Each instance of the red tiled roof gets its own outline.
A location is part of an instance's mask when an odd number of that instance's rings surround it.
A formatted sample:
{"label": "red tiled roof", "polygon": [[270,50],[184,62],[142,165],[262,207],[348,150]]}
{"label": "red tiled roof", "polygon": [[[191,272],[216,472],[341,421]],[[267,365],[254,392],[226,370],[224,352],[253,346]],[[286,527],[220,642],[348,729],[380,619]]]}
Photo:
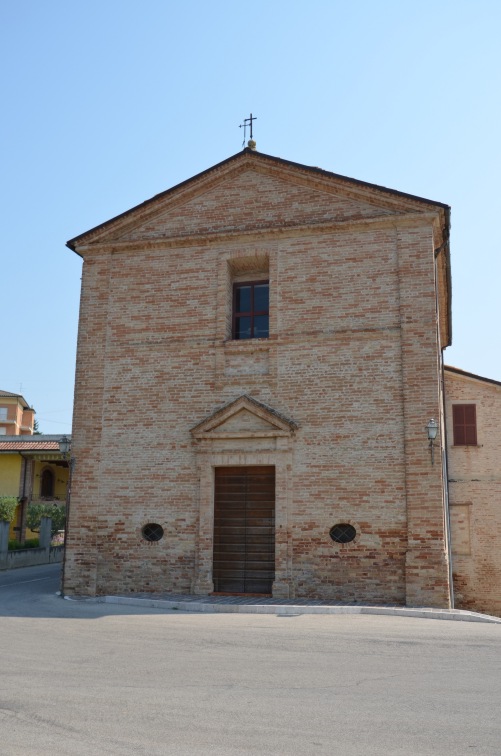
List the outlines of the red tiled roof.
{"label": "red tiled roof", "polygon": [[0,451],[55,451],[59,451],[59,445],[58,441],[23,441],[19,442],[13,441],[0,441]]}

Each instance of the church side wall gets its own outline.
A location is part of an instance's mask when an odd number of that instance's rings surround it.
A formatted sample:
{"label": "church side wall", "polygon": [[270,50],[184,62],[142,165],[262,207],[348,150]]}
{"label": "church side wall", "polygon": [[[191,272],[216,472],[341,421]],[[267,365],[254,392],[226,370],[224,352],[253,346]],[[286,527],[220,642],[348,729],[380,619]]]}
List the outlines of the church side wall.
{"label": "church side wall", "polygon": [[420,226],[398,230],[398,255],[401,335],[401,359],[404,417],[404,435],[408,537],[408,548],[406,558],[406,604],[445,607],[450,606],[449,564],[446,549],[446,530],[443,473],[440,457],[440,438],[434,464],[427,444],[426,425],[430,418],[440,419],[441,413],[440,369],[435,284],[434,247],[431,229]]}
{"label": "church side wall", "polygon": [[108,410],[109,397],[104,393],[104,372],[108,339],[108,307],[111,258],[108,253],[88,254],[83,266],[78,338],[72,441],[72,455],[75,460],[72,478],[71,495],[66,538],[63,591],[70,595],[96,595],[97,563],[98,515],[101,507],[108,504],[102,498],[101,484],[102,480],[101,466],[103,425],[113,420]]}

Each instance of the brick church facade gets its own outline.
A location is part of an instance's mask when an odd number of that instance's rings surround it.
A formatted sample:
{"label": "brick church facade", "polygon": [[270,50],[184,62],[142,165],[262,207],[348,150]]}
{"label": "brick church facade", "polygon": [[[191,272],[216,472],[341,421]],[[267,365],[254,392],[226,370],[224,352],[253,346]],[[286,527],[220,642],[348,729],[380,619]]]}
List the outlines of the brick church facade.
{"label": "brick church facade", "polygon": [[[452,599],[443,413],[444,409],[442,351],[450,342],[449,209],[446,205],[246,150],[67,243],[84,260],[78,345],[72,454],[75,458],[63,590],[70,596],[142,591],[252,593],[349,601],[449,607]],[[440,421],[433,460],[425,428],[431,417]]]}

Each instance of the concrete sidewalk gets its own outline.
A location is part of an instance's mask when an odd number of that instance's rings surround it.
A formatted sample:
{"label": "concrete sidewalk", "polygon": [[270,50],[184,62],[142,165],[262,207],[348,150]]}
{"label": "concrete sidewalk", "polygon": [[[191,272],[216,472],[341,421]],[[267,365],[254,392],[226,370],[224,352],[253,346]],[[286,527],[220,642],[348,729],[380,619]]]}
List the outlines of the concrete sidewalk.
{"label": "concrete sidewalk", "polygon": [[94,602],[140,606],[182,611],[212,613],[234,613],[271,614],[291,616],[305,614],[327,614],[331,615],[350,614],[390,615],[395,616],[501,624],[501,618],[465,610],[453,609],[441,609],[429,607],[409,607],[393,605],[380,606],[374,605],[349,604],[340,602],[302,599],[282,599],[236,596],[209,596],[186,594],[155,594],[142,593],[127,595],[109,595],[86,600]]}

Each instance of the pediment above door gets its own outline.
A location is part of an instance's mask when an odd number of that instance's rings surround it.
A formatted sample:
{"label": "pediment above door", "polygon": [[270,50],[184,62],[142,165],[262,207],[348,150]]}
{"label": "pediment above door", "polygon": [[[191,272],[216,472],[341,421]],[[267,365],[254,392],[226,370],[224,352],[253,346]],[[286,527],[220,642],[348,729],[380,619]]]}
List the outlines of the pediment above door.
{"label": "pediment above door", "polygon": [[244,395],[217,410],[202,421],[191,430],[193,437],[198,440],[209,439],[244,438],[289,437],[293,436],[298,426],[294,421],[285,417],[266,405],[246,395]]}

